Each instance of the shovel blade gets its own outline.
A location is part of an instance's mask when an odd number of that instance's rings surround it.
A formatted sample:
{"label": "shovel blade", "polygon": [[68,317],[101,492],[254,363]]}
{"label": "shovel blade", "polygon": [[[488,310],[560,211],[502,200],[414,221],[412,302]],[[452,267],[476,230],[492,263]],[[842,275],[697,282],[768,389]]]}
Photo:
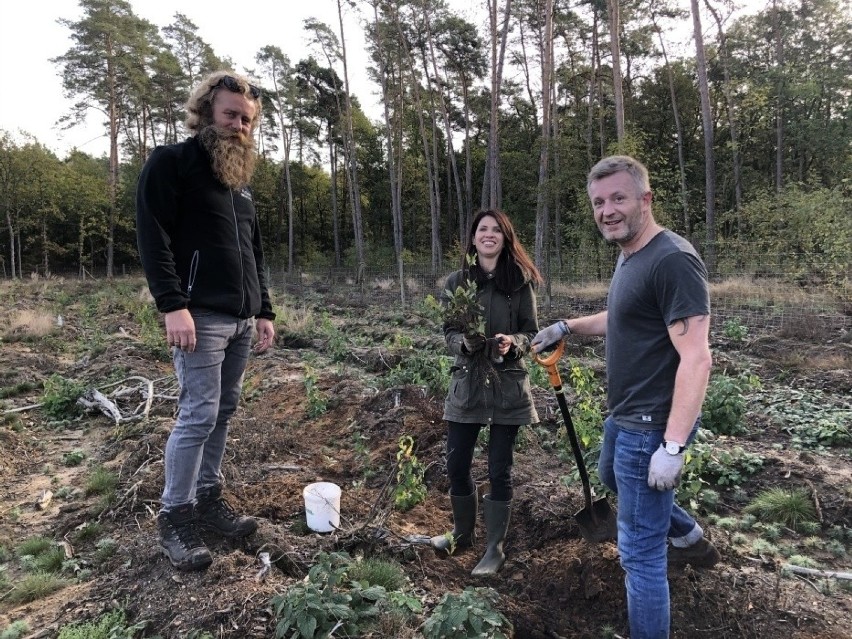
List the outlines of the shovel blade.
{"label": "shovel blade", "polygon": [[587,542],[596,543],[617,538],[617,519],[605,497],[593,502],[576,513],[574,517],[578,524],[582,536]]}

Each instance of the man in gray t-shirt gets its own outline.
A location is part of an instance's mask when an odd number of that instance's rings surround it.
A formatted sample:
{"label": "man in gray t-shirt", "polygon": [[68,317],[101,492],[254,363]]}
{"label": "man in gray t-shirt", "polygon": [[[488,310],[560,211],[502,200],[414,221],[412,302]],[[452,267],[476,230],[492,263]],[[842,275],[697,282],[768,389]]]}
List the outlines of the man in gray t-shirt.
{"label": "man in gray t-shirt", "polygon": [[618,244],[622,251],[608,293],[607,310],[597,314],[560,321],[540,331],[532,341],[532,349],[540,353],[570,333],[606,336],[607,387],[609,414],[606,420],[598,470],[603,483],[618,495],[618,550],[625,573],[631,639],[669,637],[670,628],[670,604],[667,563],[686,563],[709,568],[721,558],[696,521],[674,501],[674,489],[679,483],[684,462],[683,453],[696,434],[712,361],[709,346],[709,298],[706,269],[693,247],[683,238],[655,223],[651,208],[652,196],[647,170],[639,161],[625,155],[603,158],[589,173],[587,185],[596,223],[604,238]]}

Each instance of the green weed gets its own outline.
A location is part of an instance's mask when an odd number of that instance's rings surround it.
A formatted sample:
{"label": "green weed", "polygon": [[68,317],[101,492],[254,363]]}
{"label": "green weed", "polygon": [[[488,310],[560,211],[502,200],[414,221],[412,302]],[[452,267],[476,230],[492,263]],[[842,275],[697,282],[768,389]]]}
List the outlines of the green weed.
{"label": "green weed", "polygon": [[762,492],[745,508],[745,512],[757,515],[762,521],[773,522],[786,526],[797,531],[803,523],[816,521],[816,511],[809,495],[802,489],[773,488]]}
{"label": "green weed", "polygon": [[118,485],[118,477],[112,472],[101,466],[97,466],[88,479],[86,484],[85,491],[85,495],[109,495],[113,493]]}
{"label": "green weed", "polygon": [[506,617],[495,608],[500,598],[492,588],[478,588],[468,586],[459,594],[448,592],[443,596],[422,627],[422,632],[425,639],[471,639],[485,637],[492,639],[506,639],[512,635],[513,629],[512,625]]}
{"label": "green weed", "polygon": [[398,562],[377,557],[371,557],[355,562],[349,567],[348,576],[350,580],[360,582],[366,585],[376,585],[384,587],[387,591],[398,590],[406,585],[406,574]]}
{"label": "green weed", "polygon": [[702,426],[719,435],[736,435],[746,433],[746,428],[741,421],[746,411],[746,392],[760,386],[760,382],[756,376],[744,374],[734,377],[722,374],[712,376],[707,391],[702,410]]}
{"label": "green weed", "polygon": [[413,452],[414,446],[414,439],[408,435],[403,435],[398,442],[399,448],[397,454],[397,485],[394,491],[394,506],[401,511],[405,512],[424,500],[426,496],[426,487],[423,481],[425,470]]}
{"label": "green weed", "polygon": [[28,623],[23,620],[19,620],[12,623],[0,632],[0,639],[18,639],[30,633],[30,629]]}
{"label": "green weed", "polygon": [[304,381],[308,404],[307,413],[308,417],[313,418],[318,417],[326,412],[328,408],[328,397],[317,385],[318,380],[315,370],[310,366],[306,364]]}
{"label": "green weed", "polygon": [[131,626],[127,625],[125,612],[121,610],[114,610],[100,616],[95,621],[73,623],[62,628],[57,639],[132,639],[149,625],[144,621]]}
{"label": "green weed", "polygon": [[7,596],[7,600],[13,603],[28,603],[42,598],[68,585],[68,581],[52,573],[42,572],[28,574],[24,578],[17,582]]}
{"label": "green weed", "polygon": [[724,323],[723,328],[723,333],[730,341],[737,343],[742,343],[748,334],[748,328],[736,318],[731,318]]}
{"label": "green weed", "polygon": [[64,454],[62,458],[62,462],[64,466],[68,467],[72,467],[79,466],[85,460],[86,456],[85,452],[79,449],[76,449],[72,451]]}
{"label": "green weed", "polygon": [[25,540],[16,547],[15,554],[19,557],[25,556],[27,555],[36,556],[48,551],[54,544],[54,542],[46,537],[38,536],[34,536]]}
{"label": "green weed", "polygon": [[84,410],[77,402],[78,398],[85,392],[86,387],[83,383],[73,380],[66,379],[58,374],[52,374],[44,383],[44,391],[42,397],[42,410],[49,419],[56,420],[72,419],[81,416]]}

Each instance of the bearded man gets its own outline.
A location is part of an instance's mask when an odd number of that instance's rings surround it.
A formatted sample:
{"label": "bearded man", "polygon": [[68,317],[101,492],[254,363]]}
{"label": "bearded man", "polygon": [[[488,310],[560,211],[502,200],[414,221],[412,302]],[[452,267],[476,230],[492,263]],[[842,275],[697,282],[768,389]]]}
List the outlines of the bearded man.
{"label": "bearded man", "polygon": [[164,315],[165,331],[180,386],[177,418],[166,445],[164,462],[165,484],[157,520],[161,550],[178,570],[201,570],[212,564],[212,556],[198,532],[199,526],[229,538],[242,538],[256,531],[257,521],[234,511],[222,495],[222,464],[230,419],[238,405],[244,372],[255,332],[258,339],[253,351],[262,353],[273,344],[275,317],[265,277],[260,231],[249,185],[256,156],[252,134],[261,114],[260,90],[245,78],[224,70],[209,75],[195,88],[187,104],[187,128],[195,134],[182,143],[155,148],[142,170],[137,189],[137,242],[145,275],[159,311]]}

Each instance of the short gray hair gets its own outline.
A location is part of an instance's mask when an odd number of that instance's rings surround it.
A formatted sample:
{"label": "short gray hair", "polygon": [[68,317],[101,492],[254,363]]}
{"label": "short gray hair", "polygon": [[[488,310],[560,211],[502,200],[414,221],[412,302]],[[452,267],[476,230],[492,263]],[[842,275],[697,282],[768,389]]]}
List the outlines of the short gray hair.
{"label": "short gray hair", "polygon": [[587,178],[587,191],[593,182],[623,171],[628,173],[633,179],[641,195],[651,190],[649,176],[647,168],[639,161],[629,156],[617,155],[604,158],[594,165],[590,171]]}

